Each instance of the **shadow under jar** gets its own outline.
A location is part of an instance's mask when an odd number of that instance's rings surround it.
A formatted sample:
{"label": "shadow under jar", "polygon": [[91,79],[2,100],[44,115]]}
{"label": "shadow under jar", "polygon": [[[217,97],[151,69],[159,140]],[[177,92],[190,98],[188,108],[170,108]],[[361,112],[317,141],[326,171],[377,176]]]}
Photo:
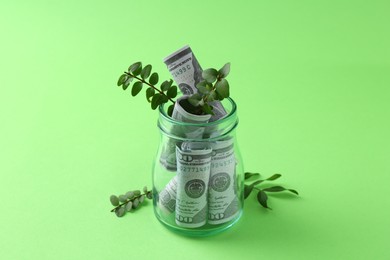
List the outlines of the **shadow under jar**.
{"label": "shadow under jar", "polygon": [[158,126],[161,138],[153,168],[153,202],[155,215],[160,222],[173,231],[190,236],[206,236],[222,232],[236,223],[241,216],[243,208],[244,172],[243,164],[236,139],[235,131],[238,124],[236,105],[232,99],[229,98],[221,101],[228,115],[214,122],[207,122],[209,117],[199,116],[201,120],[188,120],[189,122],[177,121],[167,115],[166,106],[162,105],[159,108]]}

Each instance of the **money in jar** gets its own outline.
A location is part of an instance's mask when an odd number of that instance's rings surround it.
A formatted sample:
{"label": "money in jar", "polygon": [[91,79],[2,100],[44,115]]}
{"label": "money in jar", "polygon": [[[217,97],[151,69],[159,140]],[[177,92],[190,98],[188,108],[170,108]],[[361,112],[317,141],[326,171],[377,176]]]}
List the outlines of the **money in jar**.
{"label": "money in jar", "polygon": [[177,193],[175,210],[176,208],[176,224],[181,227],[194,228],[200,227],[206,224],[207,220],[207,212],[208,208],[207,203],[209,176],[210,178],[211,148],[206,142],[202,147],[197,147],[200,149],[183,150],[179,147],[177,147]]}
{"label": "money in jar", "polygon": [[208,224],[221,224],[229,221],[234,218],[239,214],[240,204],[237,190],[238,190],[236,179],[236,162],[234,154],[233,139],[229,139],[222,141],[217,141],[212,144],[212,154],[210,174],[208,206]]}

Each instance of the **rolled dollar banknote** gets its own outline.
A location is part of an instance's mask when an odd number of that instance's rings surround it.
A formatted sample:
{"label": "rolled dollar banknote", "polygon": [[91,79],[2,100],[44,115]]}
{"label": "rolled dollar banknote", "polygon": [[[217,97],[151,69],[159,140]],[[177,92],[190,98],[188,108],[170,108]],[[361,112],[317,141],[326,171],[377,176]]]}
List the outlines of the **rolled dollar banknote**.
{"label": "rolled dollar banknote", "polygon": [[[188,45],[187,45],[182,48],[176,51],[167,57],[163,60],[172,76],[174,80],[183,94],[184,95],[191,95],[198,92],[196,86],[199,82],[203,80],[202,75],[202,69],[191,49]],[[214,115],[210,119],[211,122],[215,121],[227,115],[227,113],[222,105],[219,101],[214,101],[210,103],[213,107]]]}
{"label": "rolled dollar banknote", "polygon": [[[174,119],[181,122],[197,124],[207,123],[210,119],[211,115],[195,115],[188,112],[182,107],[180,103],[183,99],[187,98],[186,96],[182,96],[176,101],[173,112],[172,117]],[[169,138],[164,145],[163,150],[160,157],[160,162],[167,170],[172,171],[176,171],[176,146],[181,144],[181,142],[173,138]],[[194,125],[190,126],[182,125],[174,125],[171,130],[172,135],[184,138],[193,139],[202,139],[202,136],[206,128],[202,126],[198,126]]]}
{"label": "rolled dollar banknote", "polygon": [[205,225],[207,220],[207,207],[208,186],[210,174],[211,153],[212,151],[210,147],[206,144],[197,149],[187,150],[183,150],[179,147],[177,147],[177,193],[175,210],[176,208],[176,225],[189,228],[196,228]]}
{"label": "rolled dollar banknote", "polygon": [[158,206],[161,210],[167,214],[172,213],[175,211],[176,200],[177,192],[177,176],[175,176],[175,177],[171,179],[165,187],[159,194]]}
{"label": "rolled dollar banknote", "polygon": [[212,153],[209,188],[208,203],[208,224],[221,224],[229,221],[235,218],[239,214],[240,204],[237,191],[238,190],[235,171],[236,162],[234,154],[233,143],[233,139],[222,141],[218,141],[212,144],[213,153]]}

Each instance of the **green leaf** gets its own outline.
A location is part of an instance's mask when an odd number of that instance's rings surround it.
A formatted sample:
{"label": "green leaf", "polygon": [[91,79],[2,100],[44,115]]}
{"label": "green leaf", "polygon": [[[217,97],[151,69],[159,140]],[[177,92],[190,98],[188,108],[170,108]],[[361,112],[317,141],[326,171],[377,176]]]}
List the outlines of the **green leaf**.
{"label": "green leaf", "polygon": [[116,216],[117,214],[117,217],[122,217],[125,213],[125,208],[123,207],[119,207],[121,208],[117,208],[115,211]]}
{"label": "green leaf", "polygon": [[132,199],[134,197],[134,193],[131,191],[130,191],[125,194],[127,198],[128,199]]}
{"label": "green leaf", "polygon": [[207,102],[211,102],[217,99],[217,95],[215,91],[211,91],[207,96],[206,94],[206,100]]}
{"label": "green leaf", "polygon": [[275,174],[270,177],[265,180],[275,180],[279,178],[280,176],[281,178],[281,174]]}
{"label": "green leaf", "polygon": [[126,90],[132,81],[133,79],[133,77],[128,75],[127,79],[126,80],[123,84],[122,86],[123,90]]}
{"label": "green leaf", "polygon": [[259,180],[254,182],[250,185],[254,185],[255,186],[265,181],[263,180]]}
{"label": "green leaf", "polygon": [[119,204],[119,198],[117,196],[113,195],[110,196],[110,201],[113,206],[118,206]]}
{"label": "green leaf", "polygon": [[221,80],[217,81],[217,83],[215,85],[217,93],[221,96],[219,97],[225,98],[229,97],[229,85],[227,80],[223,78]]}
{"label": "green leaf", "polygon": [[270,209],[272,209],[268,207],[267,202],[268,197],[266,193],[264,191],[260,190],[257,195],[257,198],[258,202],[265,208]]}
{"label": "green leaf", "polygon": [[214,115],[213,110],[212,112],[213,107],[206,103],[204,105],[203,103],[202,110],[207,114],[209,114]]}
{"label": "green leaf", "polygon": [[158,83],[159,77],[157,73],[155,72],[153,73],[152,74],[149,79],[149,83],[152,85],[156,85]]}
{"label": "green leaf", "polygon": [[299,195],[297,191],[292,189],[287,189],[281,186],[274,186],[272,187],[271,187],[263,189],[265,191],[270,192],[274,192],[289,191],[297,195]]}
{"label": "green leaf", "polygon": [[144,80],[148,78],[149,77],[151,73],[152,68],[153,67],[149,64],[145,66],[142,70],[140,74],[142,79],[144,79]]}
{"label": "green leaf", "polygon": [[229,74],[230,70],[230,64],[229,62],[225,64],[218,72],[219,76],[222,78],[224,78]]}
{"label": "green leaf", "polygon": [[138,82],[135,82],[132,88],[131,94],[133,95],[131,96],[135,96],[141,91],[143,84],[141,81],[136,81]]}
{"label": "green leaf", "polygon": [[150,99],[155,94],[155,90],[153,88],[149,87],[146,91],[146,97],[149,103],[151,102]]}
{"label": "green leaf", "polygon": [[199,93],[196,93],[192,95],[188,98],[188,102],[192,105],[196,107],[197,105],[198,107],[201,101],[202,97]]}
{"label": "green leaf", "polygon": [[169,98],[175,98],[177,95],[177,86],[174,85],[172,86],[168,89],[167,93],[166,93]]}
{"label": "green leaf", "polygon": [[245,180],[246,180],[254,176],[260,176],[260,174],[258,173],[245,172]]}
{"label": "green leaf", "polygon": [[206,81],[203,81],[199,82],[196,86],[197,90],[198,88],[199,93],[204,94],[209,94],[211,89],[210,85]]}
{"label": "green leaf", "polygon": [[141,193],[141,191],[139,190],[135,190],[133,191],[135,196],[139,196]]}
{"label": "green leaf", "polygon": [[167,80],[162,83],[160,87],[163,92],[167,91],[171,86],[173,82],[173,80],[171,79],[169,80]]}
{"label": "green leaf", "polygon": [[159,93],[157,93],[153,95],[151,103],[151,107],[154,111],[161,103],[160,102],[162,95]]}
{"label": "green leaf", "polygon": [[132,203],[130,200],[125,206],[126,211],[129,211],[127,212],[131,211],[132,207]]}
{"label": "green leaf", "polygon": [[124,195],[120,195],[119,197],[119,201],[121,202],[125,202],[127,199],[128,198]]}
{"label": "green leaf", "polygon": [[218,75],[218,71],[216,69],[210,68],[211,69],[207,69],[202,72],[202,76],[207,82],[212,83],[216,80]]}
{"label": "green leaf", "polygon": [[245,199],[250,195],[253,190],[254,186],[252,185],[244,185],[244,199]]}
{"label": "green leaf", "polygon": [[169,101],[168,97],[165,95],[161,95],[160,102],[160,104],[158,105],[165,103]]}
{"label": "green leaf", "polygon": [[138,206],[139,204],[139,199],[137,198],[135,199],[134,200],[132,204],[134,205],[132,205],[135,210]]}
{"label": "green leaf", "polygon": [[174,104],[173,104],[169,106],[167,111],[168,115],[168,116],[172,117],[173,112],[174,108]]}
{"label": "green leaf", "polygon": [[129,67],[129,72],[130,72],[135,76],[139,75],[141,73],[142,69],[142,64],[141,62],[137,62],[133,64]]}
{"label": "green leaf", "polygon": [[127,79],[128,76],[126,74],[122,74],[119,78],[117,84],[117,86],[121,86]]}

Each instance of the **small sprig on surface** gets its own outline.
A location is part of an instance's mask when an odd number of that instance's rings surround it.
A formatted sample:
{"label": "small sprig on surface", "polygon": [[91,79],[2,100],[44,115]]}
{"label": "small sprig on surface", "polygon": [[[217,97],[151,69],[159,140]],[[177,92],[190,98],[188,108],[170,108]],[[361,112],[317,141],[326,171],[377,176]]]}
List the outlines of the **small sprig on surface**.
{"label": "small sprig on surface", "polygon": [[[253,182],[250,184],[245,184],[244,187],[244,199],[247,199],[251,193],[254,189],[258,191],[257,195],[257,199],[261,206],[265,207],[263,208],[271,209],[268,205],[267,201],[268,199],[267,192],[277,192],[288,191],[296,195],[299,195],[297,191],[293,189],[288,189],[281,186],[274,186],[263,188],[259,188],[258,185],[265,181],[272,181],[277,179],[282,176],[280,175],[282,174],[275,174],[270,177],[266,179],[261,180],[257,180]],[[246,172],[245,175],[245,181],[249,181],[249,179],[257,179],[261,176],[260,175],[259,173],[254,173]]]}
{"label": "small sprig on surface", "polygon": [[173,100],[177,95],[177,86],[173,85],[173,79],[167,80],[161,83],[160,88],[156,87],[159,81],[159,76],[157,72],[152,72],[152,65],[149,64],[142,68],[142,62],[137,62],[129,66],[128,71],[125,71],[119,78],[117,84],[118,86],[122,86],[123,90],[126,90],[133,80],[136,79],[132,87],[131,93],[132,97],[138,95],[142,89],[145,84],[146,86],[146,98],[149,103],[151,103],[151,107],[154,111],[159,105],[169,102],[173,102],[168,108],[168,115],[172,116],[171,115],[173,111],[175,101]]}
{"label": "small sprig on surface", "polygon": [[205,114],[210,114],[214,115],[213,110],[213,106],[209,103],[217,100],[221,101],[225,98],[228,98],[230,94],[229,91],[229,84],[226,78],[230,71],[230,63],[226,63],[221,69],[217,71],[216,69],[212,68],[207,69],[202,72],[202,76],[203,80],[196,85],[197,90],[198,88],[198,93],[193,94],[188,100],[190,104],[196,107],[200,106]]}
{"label": "small sprig on surface", "polygon": [[110,211],[115,213],[118,217],[121,217],[125,215],[125,213],[137,208],[144,202],[145,198],[152,199],[152,191],[148,191],[146,185],[143,189],[143,193],[139,190],[128,191],[126,194],[117,196],[115,195],[111,195],[110,197],[110,201],[113,206],[116,206]]}

